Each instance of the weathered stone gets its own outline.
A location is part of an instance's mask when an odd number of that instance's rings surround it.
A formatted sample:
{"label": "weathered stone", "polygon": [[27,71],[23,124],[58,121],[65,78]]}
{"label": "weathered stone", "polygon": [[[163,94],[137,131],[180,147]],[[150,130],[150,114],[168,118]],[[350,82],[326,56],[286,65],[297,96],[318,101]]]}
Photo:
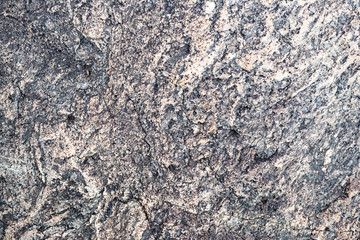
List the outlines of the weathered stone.
{"label": "weathered stone", "polygon": [[0,239],[360,239],[360,177],[359,173],[360,145],[360,46],[359,42],[360,2],[352,0],[271,1],[203,0],[179,1],[66,0],[49,1],[36,0],[4,0],[0,5]]}

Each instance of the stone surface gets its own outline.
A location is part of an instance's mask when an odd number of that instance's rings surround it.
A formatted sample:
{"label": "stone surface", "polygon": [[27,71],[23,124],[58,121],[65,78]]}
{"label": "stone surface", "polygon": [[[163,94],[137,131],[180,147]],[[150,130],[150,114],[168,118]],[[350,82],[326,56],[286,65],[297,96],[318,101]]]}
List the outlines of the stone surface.
{"label": "stone surface", "polygon": [[360,177],[359,173],[360,145],[360,18],[360,2],[353,0],[312,0],[308,1],[252,0],[127,1],[119,0],[2,0],[0,7],[0,239],[356,239],[360,237]]}

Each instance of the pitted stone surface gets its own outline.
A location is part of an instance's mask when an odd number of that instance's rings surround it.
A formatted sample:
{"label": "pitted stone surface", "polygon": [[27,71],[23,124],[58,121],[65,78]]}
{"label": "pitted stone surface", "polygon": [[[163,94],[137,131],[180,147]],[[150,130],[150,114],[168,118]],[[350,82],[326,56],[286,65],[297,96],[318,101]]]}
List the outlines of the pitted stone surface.
{"label": "pitted stone surface", "polygon": [[309,1],[249,0],[132,1],[114,0],[60,0],[54,1],[32,0],[5,0],[0,5],[0,239],[360,239],[360,70],[360,2],[352,0]]}

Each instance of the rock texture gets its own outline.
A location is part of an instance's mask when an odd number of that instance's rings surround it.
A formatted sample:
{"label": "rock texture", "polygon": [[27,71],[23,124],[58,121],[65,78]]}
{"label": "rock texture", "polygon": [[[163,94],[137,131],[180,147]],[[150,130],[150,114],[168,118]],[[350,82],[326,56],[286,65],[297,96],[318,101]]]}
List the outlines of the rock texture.
{"label": "rock texture", "polygon": [[136,1],[114,0],[1,0],[0,8],[0,239],[351,239],[360,239],[360,37],[360,2],[353,0],[206,0],[173,1],[165,0],[142,0]]}

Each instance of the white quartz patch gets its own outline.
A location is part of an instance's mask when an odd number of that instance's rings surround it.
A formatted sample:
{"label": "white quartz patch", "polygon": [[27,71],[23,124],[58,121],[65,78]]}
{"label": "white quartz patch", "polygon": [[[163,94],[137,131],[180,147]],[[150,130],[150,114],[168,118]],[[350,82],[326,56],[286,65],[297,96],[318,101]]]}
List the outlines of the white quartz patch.
{"label": "white quartz patch", "polygon": [[215,2],[211,1],[207,1],[205,4],[205,10],[206,14],[212,14],[216,6]]}

